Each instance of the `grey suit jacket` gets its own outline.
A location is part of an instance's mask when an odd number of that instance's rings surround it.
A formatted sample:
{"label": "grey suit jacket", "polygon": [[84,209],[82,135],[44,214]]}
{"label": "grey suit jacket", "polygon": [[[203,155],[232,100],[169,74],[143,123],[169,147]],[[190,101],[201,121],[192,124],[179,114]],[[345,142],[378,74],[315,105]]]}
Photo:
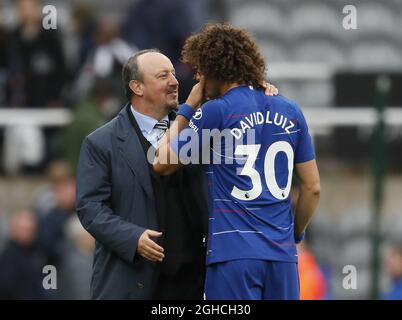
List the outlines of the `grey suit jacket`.
{"label": "grey suit jacket", "polygon": [[83,226],[96,240],[91,287],[91,296],[95,299],[150,299],[152,294],[156,275],[157,265],[135,254],[139,238],[145,229],[158,230],[158,224],[153,191],[148,164],[139,139],[130,124],[126,108],[123,108],[115,118],[86,137],[82,144],[77,172],[77,212]]}

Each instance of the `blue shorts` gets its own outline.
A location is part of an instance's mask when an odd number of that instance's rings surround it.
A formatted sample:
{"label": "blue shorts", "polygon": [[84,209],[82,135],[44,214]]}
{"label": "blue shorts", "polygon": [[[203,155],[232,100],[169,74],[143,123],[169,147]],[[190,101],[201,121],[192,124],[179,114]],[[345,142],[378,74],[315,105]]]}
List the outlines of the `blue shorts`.
{"label": "blue shorts", "polygon": [[240,259],[207,265],[205,288],[206,300],[299,300],[300,295],[298,269],[297,263],[247,259]]}

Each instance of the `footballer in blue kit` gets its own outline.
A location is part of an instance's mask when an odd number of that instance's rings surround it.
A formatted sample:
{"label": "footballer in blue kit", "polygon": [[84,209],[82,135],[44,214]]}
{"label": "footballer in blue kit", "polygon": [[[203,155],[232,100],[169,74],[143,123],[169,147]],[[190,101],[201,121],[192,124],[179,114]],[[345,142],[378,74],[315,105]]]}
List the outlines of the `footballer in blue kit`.
{"label": "footballer in blue kit", "polygon": [[[161,174],[169,174],[182,163],[200,163],[204,165],[209,187],[209,223],[207,247],[205,293],[207,299],[299,299],[299,288],[296,244],[302,240],[304,233],[317,205],[319,196],[319,176],[312,142],[303,113],[296,103],[282,96],[266,96],[261,87],[265,70],[265,63],[254,41],[245,31],[226,24],[208,25],[202,32],[188,38],[183,51],[183,60],[197,69],[199,82],[193,89],[186,103],[181,106],[174,125],[159,147],[154,169]],[[294,213],[292,212],[290,194],[294,169],[300,180],[300,196]],[[178,156],[180,163],[176,164],[172,161],[161,162],[161,152],[171,156]],[[206,96],[209,100],[198,109],[201,101]]]}

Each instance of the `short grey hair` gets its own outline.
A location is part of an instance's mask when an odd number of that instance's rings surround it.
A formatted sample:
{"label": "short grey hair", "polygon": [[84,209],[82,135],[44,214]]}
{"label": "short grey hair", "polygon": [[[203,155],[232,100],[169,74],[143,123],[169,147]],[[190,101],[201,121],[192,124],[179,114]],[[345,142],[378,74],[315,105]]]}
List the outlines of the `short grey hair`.
{"label": "short grey hair", "polygon": [[143,81],[143,76],[139,69],[138,62],[138,57],[146,53],[155,52],[160,53],[159,49],[154,48],[152,49],[147,49],[136,52],[135,54],[128,59],[127,63],[123,66],[122,73],[122,78],[126,96],[129,102],[131,100],[133,94],[129,84],[131,80]]}

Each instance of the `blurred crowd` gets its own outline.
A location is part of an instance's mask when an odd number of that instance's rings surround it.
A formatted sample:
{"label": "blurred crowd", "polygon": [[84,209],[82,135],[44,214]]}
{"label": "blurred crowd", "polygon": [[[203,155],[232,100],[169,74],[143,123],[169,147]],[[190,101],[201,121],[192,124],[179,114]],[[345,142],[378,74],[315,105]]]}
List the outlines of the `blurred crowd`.
{"label": "blurred crowd", "polygon": [[[66,127],[5,126],[0,128],[0,171],[3,175],[38,176],[47,181],[47,186],[38,191],[31,205],[27,208],[5,213],[0,211],[0,299],[88,299],[92,267],[94,240],[82,227],[75,214],[75,173],[81,142],[86,135],[113,117],[126,103],[121,80],[121,70],[124,63],[138,50],[156,47],[169,56],[174,64],[180,83],[181,98],[191,89],[193,82],[193,72],[179,61],[182,42],[202,25],[207,14],[207,1],[191,0],[148,0],[132,1],[120,20],[99,13],[94,2],[83,1],[70,3],[63,23],[58,10],[57,29],[45,30],[42,25],[44,3],[38,0],[19,0],[0,4],[0,109],[9,110],[27,108],[57,108],[71,111],[72,120]],[[57,273],[57,290],[45,290],[43,284],[46,273],[43,268],[47,265],[55,266]],[[8,12],[15,13],[15,19],[3,19]],[[39,157],[33,154],[42,153]]]}
{"label": "blurred crowd", "polygon": [[[111,16],[99,14],[95,3],[86,1],[72,2],[61,10],[55,2],[57,29],[45,29],[42,24],[44,16],[42,9],[45,4],[38,0],[18,0],[8,4],[0,5],[0,16],[5,17],[6,13],[15,12],[15,19],[0,19],[0,108],[64,108],[72,111],[73,119],[68,128],[61,130],[51,126],[43,129],[35,127],[16,128],[9,126],[0,129],[0,169],[6,173],[32,172],[39,168],[41,171],[53,159],[64,158],[74,167],[77,159],[80,142],[85,135],[114,116],[126,102],[121,81],[121,72],[122,66],[132,54],[139,50],[147,48],[158,48],[170,58],[174,64],[180,84],[180,96],[184,97],[193,85],[193,72],[180,61],[180,52],[184,39],[203,25],[207,15],[208,1],[193,0],[189,1],[179,0],[170,1],[156,0],[132,1],[120,19]],[[30,145],[29,150],[13,152],[17,145]],[[31,156],[25,154],[31,151]]]}
{"label": "blurred crowd", "polygon": [[[3,232],[0,254],[0,299],[88,299],[94,244],[94,240],[82,227],[75,213],[75,179],[71,167],[65,162],[57,161],[52,163],[47,170],[47,185],[38,191],[30,208],[19,210],[8,215],[8,217],[1,222],[8,227]],[[56,270],[56,277],[55,290],[44,290],[43,281],[46,274],[44,267],[48,265],[54,266]]]}

